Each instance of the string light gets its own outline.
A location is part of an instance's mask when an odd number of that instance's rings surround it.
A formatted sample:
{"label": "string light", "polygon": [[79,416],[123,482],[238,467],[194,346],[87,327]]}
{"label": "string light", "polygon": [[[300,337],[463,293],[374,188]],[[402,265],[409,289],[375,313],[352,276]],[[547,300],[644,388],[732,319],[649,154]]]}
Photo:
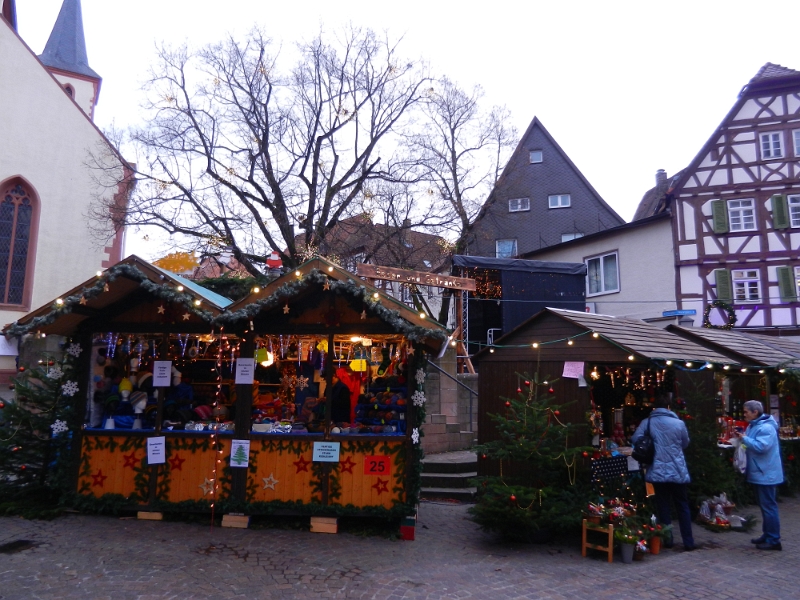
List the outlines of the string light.
{"label": "string light", "polygon": [[592,335],[593,338],[599,338],[599,334],[597,332],[593,332]]}
{"label": "string light", "polygon": [[693,365],[693,363],[691,362],[686,362],[685,365],[687,368],[691,368]]}
{"label": "string light", "polygon": [[532,345],[532,347],[533,349],[537,349],[539,346],[539,344],[535,342]]}
{"label": "string light", "polygon": [[295,270],[295,275],[298,277],[302,276],[301,275],[301,273],[298,269],[296,272]]}
{"label": "string light", "polygon": [[628,358],[628,360],[632,361],[636,359],[635,358],[634,355],[629,355]]}
{"label": "string light", "polygon": [[743,373],[747,372],[747,368],[741,368],[741,372]]}
{"label": "string light", "polygon": [[57,298],[55,302],[56,302],[57,305],[63,305],[63,301],[64,302],[62,298]]}
{"label": "string light", "polygon": [[673,363],[673,361],[671,360],[667,360],[666,363],[667,366],[671,366]]}
{"label": "string light", "polygon": [[571,339],[567,341],[568,345],[572,346],[574,343],[575,342]]}
{"label": "string light", "polygon": [[184,286],[180,285],[176,288],[178,292],[183,292],[184,290]]}
{"label": "string light", "polygon": [[725,369],[726,371],[730,369],[730,365],[724,365],[723,367],[724,371]]}
{"label": "string light", "polygon": [[254,293],[258,293],[260,292],[260,288],[257,286],[252,289],[253,294]]}

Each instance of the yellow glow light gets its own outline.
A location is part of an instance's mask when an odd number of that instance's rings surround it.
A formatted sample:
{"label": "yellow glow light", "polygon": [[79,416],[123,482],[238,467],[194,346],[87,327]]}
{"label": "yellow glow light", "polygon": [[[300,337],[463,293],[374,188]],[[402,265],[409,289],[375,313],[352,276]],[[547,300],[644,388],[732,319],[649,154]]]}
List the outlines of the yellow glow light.
{"label": "yellow glow light", "polygon": [[184,286],[180,285],[176,288],[178,292],[183,292],[184,290]]}

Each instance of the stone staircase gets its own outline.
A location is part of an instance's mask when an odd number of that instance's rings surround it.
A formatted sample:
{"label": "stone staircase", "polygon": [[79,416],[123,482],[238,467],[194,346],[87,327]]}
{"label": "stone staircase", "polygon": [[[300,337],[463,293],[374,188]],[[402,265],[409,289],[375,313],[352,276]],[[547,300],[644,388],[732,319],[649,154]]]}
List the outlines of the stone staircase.
{"label": "stone staircase", "polygon": [[477,476],[477,456],[474,452],[467,450],[459,451],[428,455],[423,459],[421,498],[426,499],[440,499],[457,500],[463,502],[473,502],[477,488],[468,486],[468,480]]}
{"label": "stone staircase", "polygon": [[471,447],[475,443],[476,433],[462,430],[466,427],[461,422],[451,422],[446,414],[429,414],[423,427],[425,435],[422,442],[426,454],[432,454],[451,453],[456,450],[460,450]]}

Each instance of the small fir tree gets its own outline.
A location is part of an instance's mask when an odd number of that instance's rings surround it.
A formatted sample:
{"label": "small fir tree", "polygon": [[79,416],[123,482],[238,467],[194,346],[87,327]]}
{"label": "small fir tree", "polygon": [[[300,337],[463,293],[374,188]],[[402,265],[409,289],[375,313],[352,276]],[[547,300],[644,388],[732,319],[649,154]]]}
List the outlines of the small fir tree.
{"label": "small fir tree", "polygon": [[537,372],[532,378],[526,374],[517,374],[525,384],[519,388],[517,398],[503,398],[506,408],[504,413],[490,415],[499,438],[476,447],[480,459],[499,460],[500,476],[479,479],[477,504],[469,510],[473,520],[485,530],[499,533],[506,538],[525,541],[534,541],[550,534],[571,529],[580,524],[582,510],[589,498],[588,488],[577,476],[578,456],[591,448],[570,446],[570,440],[576,425],[564,421],[560,413],[566,404],[558,404],[549,383],[541,380]]}
{"label": "small fir tree", "polygon": [[0,497],[7,500],[29,497],[52,500],[67,490],[72,460],[70,449],[71,431],[80,425],[80,416],[75,414],[74,402],[78,387],[74,373],[74,360],[80,352],[79,346],[72,344],[69,352],[60,357],[44,353],[36,366],[29,367],[21,366],[15,382],[15,397],[13,401],[5,402],[0,416]]}

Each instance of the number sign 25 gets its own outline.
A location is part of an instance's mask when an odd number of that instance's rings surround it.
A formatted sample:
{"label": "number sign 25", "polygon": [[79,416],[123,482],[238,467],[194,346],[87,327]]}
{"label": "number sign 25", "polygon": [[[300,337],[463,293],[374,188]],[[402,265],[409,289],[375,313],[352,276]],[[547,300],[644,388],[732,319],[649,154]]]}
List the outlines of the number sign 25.
{"label": "number sign 25", "polygon": [[390,461],[389,456],[366,456],[364,464],[364,475],[373,475],[377,476],[381,475],[385,476],[390,473]]}

